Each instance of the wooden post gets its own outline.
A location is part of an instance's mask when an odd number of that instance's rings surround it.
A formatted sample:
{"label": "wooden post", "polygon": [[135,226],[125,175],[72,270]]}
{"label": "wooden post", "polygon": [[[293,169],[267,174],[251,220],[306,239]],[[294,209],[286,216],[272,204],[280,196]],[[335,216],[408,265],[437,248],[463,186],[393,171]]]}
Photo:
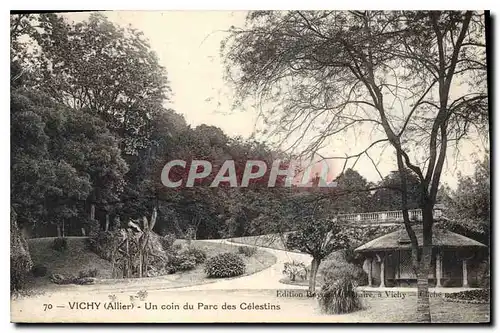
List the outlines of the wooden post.
{"label": "wooden post", "polygon": [[95,205],[93,204],[91,204],[90,211],[90,219],[93,220],[95,219]]}
{"label": "wooden post", "polygon": [[370,258],[369,261],[368,278],[368,286],[371,287],[372,287],[372,270],[373,262],[373,258]]}
{"label": "wooden post", "polygon": [[380,287],[383,288],[385,287],[385,254],[383,254],[380,259],[380,278],[381,282],[380,283]]}
{"label": "wooden post", "polygon": [[437,248],[436,261],[436,287],[441,287],[442,267],[442,255],[440,250],[438,249]]}
{"label": "wooden post", "polygon": [[461,285],[465,288],[469,287],[468,280],[467,263],[467,259],[463,259],[462,261],[463,275],[463,285]]}

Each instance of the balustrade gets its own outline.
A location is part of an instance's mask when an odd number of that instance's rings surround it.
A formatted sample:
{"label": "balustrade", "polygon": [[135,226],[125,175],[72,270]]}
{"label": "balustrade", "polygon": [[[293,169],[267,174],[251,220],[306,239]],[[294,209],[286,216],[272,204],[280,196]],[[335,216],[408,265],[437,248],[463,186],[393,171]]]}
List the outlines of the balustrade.
{"label": "balustrade", "polygon": [[[339,214],[337,217],[338,220],[350,222],[356,222],[363,223],[361,222],[380,223],[403,223],[403,213],[400,209],[399,211],[391,211],[373,212],[361,213]],[[409,217],[411,221],[422,221],[422,209],[413,209],[408,211]],[[434,216],[437,217],[443,216],[441,210],[434,210]]]}

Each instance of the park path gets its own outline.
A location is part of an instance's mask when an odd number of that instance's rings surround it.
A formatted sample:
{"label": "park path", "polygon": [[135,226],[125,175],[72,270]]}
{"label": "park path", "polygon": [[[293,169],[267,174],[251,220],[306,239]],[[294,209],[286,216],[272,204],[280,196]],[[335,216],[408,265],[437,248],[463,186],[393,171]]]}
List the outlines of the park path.
{"label": "park path", "polygon": [[[259,272],[241,277],[226,279],[212,283],[179,288],[175,289],[184,291],[193,290],[227,290],[262,289],[281,289],[285,288],[302,289],[308,289],[304,286],[293,286],[282,283],[278,281],[284,277],[283,273],[284,263],[289,262],[294,260],[303,262],[308,266],[312,259],[312,257],[308,254],[292,252],[281,250],[257,246],[261,250],[269,252],[276,256],[276,263],[273,265]],[[224,240],[203,240],[207,242],[220,243],[241,246],[249,246],[246,244],[237,243]]]}

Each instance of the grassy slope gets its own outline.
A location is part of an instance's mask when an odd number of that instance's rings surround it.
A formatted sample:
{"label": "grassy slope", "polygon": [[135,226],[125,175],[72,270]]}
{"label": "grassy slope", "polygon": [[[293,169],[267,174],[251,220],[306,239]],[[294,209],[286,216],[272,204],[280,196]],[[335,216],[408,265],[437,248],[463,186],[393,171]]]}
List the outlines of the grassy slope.
{"label": "grassy slope", "polygon": [[229,241],[237,243],[245,244],[255,246],[259,246],[264,247],[281,250],[286,250],[282,237],[278,234],[265,234],[267,235],[253,236],[237,237],[229,239]]}
{"label": "grassy slope", "polygon": [[[64,252],[59,252],[51,248],[54,238],[43,238],[31,239],[28,241],[34,264],[41,264],[47,267],[48,271],[47,276],[38,278],[31,278],[28,285],[32,288],[48,287],[51,289],[56,286],[50,282],[50,275],[55,273],[66,275],[77,275],[81,270],[98,269],[98,276],[100,283],[107,284],[125,283],[129,285],[134,284],[143,284],[145,279],[152,284],[158,283],[163,287],[179,287],[213,282],[217,279],[210,279],[206,278],[202,265],[197,266],[194,270],[160,277],[146,278],[142,279],[130,279],[126,280],[110,279],[111,275],[111,263],[101,258],[94,253],[88,250],[85,237],[68,237],[68,249]],[[245,275],[251,274],[262,270],[272,265],[276,262],[276,257],[267,251],[259,250],[253,257],[242,257],[246,265],[246,270]],[[204,249],[207,253],[207,257],[211,257],[219,253],[226,252],[237,252],[237,245],[208,242],[200,240],[192,241],[192,246]],[[185,240],[177,240],[176,244],[186,244]]]}
{"label": "grassy slope", "polygon": [[66,275],[78,275],[80,270],[98,269],[100,278],[107,278],[111,277],[111,262],[101,258],[96,254],[88,250],[85,237],[67,237],[68,243],[68,247],[65,251],[61,252],[52,249],[52,243],[55,238],[37,238],[28,240],[30,251],[34,264],[41,264],[47,267],[49,275],[54,273]]}

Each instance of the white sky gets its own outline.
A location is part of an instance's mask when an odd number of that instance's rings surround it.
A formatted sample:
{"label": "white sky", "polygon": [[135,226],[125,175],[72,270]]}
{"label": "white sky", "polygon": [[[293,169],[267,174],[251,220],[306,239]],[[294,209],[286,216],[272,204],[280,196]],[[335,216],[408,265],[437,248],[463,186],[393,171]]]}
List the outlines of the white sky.
{"label": "white sky", "polygon": [[[231,110],[232,100],[232,93],[223,79],[223,64],[219,54],[220,44],[230,26],[244,26],[246,12],[242,11],[117,11],[104,13],[111,21],[124,26],[129,24],[143,32],[150,42],[152,48],[157,54],[161,63],[167,70],[171,88],[173,92],[172,101],[172,108],[183,115],[188,123],[194,127],[200,124],[213,125],[222,128],[227,135],[249,137],[255,129],[256,111],[250,108],[246,110]],[[455,158],[448,154],[448,160],[441,179],[452,187],[456,185],[456,173],[471,174],[474,170],[473,161],[482,157],[484,147],[480,142],[473,143],[464,143],[460,155]],[[326,154],[337,156],[362,151],[370,142],[362,138],[344,137],[334,141]],[[361,158],[355,169],[371,182],[381,180],[368,158]],[[390,147],[385,152],[378,166],[384,176],[392,170],[397,169]],[[71,13],[64,15],[68,18],[77,21],[87,18],[87,13]],[[342,163],[338,162],[336,168],[341,169]]]}

